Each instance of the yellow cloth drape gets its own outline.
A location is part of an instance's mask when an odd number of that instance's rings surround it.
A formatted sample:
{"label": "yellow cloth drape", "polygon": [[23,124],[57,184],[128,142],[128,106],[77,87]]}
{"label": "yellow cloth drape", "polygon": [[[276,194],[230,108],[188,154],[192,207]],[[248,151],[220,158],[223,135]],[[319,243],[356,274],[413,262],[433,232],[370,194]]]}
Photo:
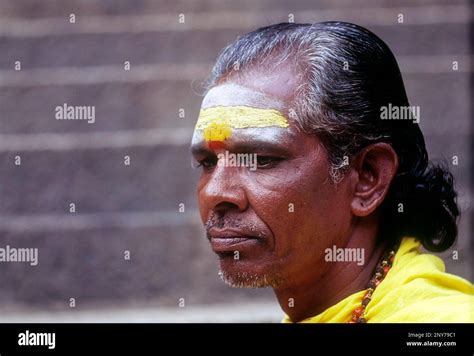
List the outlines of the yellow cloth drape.
{"label": "yellow cloth drape", "polygon": [[[420,253],[421,244],[413,238],[404,238],[394,259],[393,265],[382,283],[375,289],[372,298],[365,311],[365,317],[368,323],[445,323],[453,322],[474,323],[474,286],[465,279],[445,272],[445,267],[442,259],[430,254]],[[350,320],[352,312],[356,307],[360,306],[365,291],[361,291],[347,297],[318,315],[301,321],[305,323],[344,323]],[[291,322],[288,317],[284,317],[283,322]]]}

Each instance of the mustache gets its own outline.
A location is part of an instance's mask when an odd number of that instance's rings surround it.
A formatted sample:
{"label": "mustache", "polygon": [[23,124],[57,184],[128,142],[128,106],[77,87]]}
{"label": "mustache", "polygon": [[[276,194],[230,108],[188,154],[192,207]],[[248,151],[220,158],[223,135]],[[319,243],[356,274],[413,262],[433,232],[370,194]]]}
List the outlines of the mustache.
{"label": "mustache", "polygon": [[263,232],[262,229],[259,229],[256,224],[252,223],[245,222],[244,223],[242,219],[230,217],[225,217],[219,214],[212,213],[206,222],[205,227],[206,235],[209,241],[210,239],[210,235],[209,231],[213,228],[226,229],[233,229],[247,231],[257,234],[260,237],[266,237],[266,233]]}

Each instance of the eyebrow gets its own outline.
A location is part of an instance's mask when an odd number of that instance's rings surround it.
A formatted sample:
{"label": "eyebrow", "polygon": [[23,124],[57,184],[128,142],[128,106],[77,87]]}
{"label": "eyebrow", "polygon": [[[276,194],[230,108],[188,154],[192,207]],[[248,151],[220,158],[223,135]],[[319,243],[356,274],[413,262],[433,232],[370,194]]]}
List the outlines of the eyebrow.
{"label": "eyebrow", "polygon": [[[254,140],[244,143],[240,142],[231,144],[229,143],[226,144],[229,151],[241,153],[252,153],[256,151],[262,151],[271,152],[277,154],[288,154],[289,150],[289,147],[280,143],[258,140]],[[203,156],[215,153],[213,150],[208,148],[204,141],[199,143],[191,146],[191,151],[194,156]]]}

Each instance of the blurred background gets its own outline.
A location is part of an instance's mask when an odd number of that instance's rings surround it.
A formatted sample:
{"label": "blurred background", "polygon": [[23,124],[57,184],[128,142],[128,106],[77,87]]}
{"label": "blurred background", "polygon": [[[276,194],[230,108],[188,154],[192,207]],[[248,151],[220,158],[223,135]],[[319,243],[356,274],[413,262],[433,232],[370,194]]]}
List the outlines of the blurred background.
{"label": "blurred background", "polygon": [[[399,62],[411,104],[421,106],[421,125],[432,159],[445,159],[456,178],[460,204],[463,211],[457,245],[443,255],[448,271],[473,280],[472,163],[471,21],[473,16],[467,0],[398,1],[352,0],[258,0],[180,0],[176,1],[154,0],[0,0],[0,246],[39,248],[39,264],[0,263],[0,322],[70,321],[114,322],[249,321],[279,321],[282,314],[271,291],[230,289],[217,276],[217,261],[209,247],[198,218],[195,187],[199,171],[192,169],[188,148],[204,91],[203,84],[220,49],[239,35],[265,25],[281,22],[314,22],[337,20],[353,22],[372,30],[390,46]],[[95,122],[55,119],[55,107],[64,105],[95,106]],[[458,259],[453,259],[453,250],[458,251]]]}

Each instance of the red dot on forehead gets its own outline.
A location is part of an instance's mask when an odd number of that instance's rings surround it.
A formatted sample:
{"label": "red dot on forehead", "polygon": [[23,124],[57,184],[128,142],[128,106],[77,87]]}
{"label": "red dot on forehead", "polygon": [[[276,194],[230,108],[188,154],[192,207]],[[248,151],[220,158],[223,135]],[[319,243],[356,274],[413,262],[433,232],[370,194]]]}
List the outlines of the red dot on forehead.
{"label": "red dot on forehead", "polygon": [[208,141],[208,144],[209,148],[216,150],[217,149],[223,149],[227,147],[223,141]]}

